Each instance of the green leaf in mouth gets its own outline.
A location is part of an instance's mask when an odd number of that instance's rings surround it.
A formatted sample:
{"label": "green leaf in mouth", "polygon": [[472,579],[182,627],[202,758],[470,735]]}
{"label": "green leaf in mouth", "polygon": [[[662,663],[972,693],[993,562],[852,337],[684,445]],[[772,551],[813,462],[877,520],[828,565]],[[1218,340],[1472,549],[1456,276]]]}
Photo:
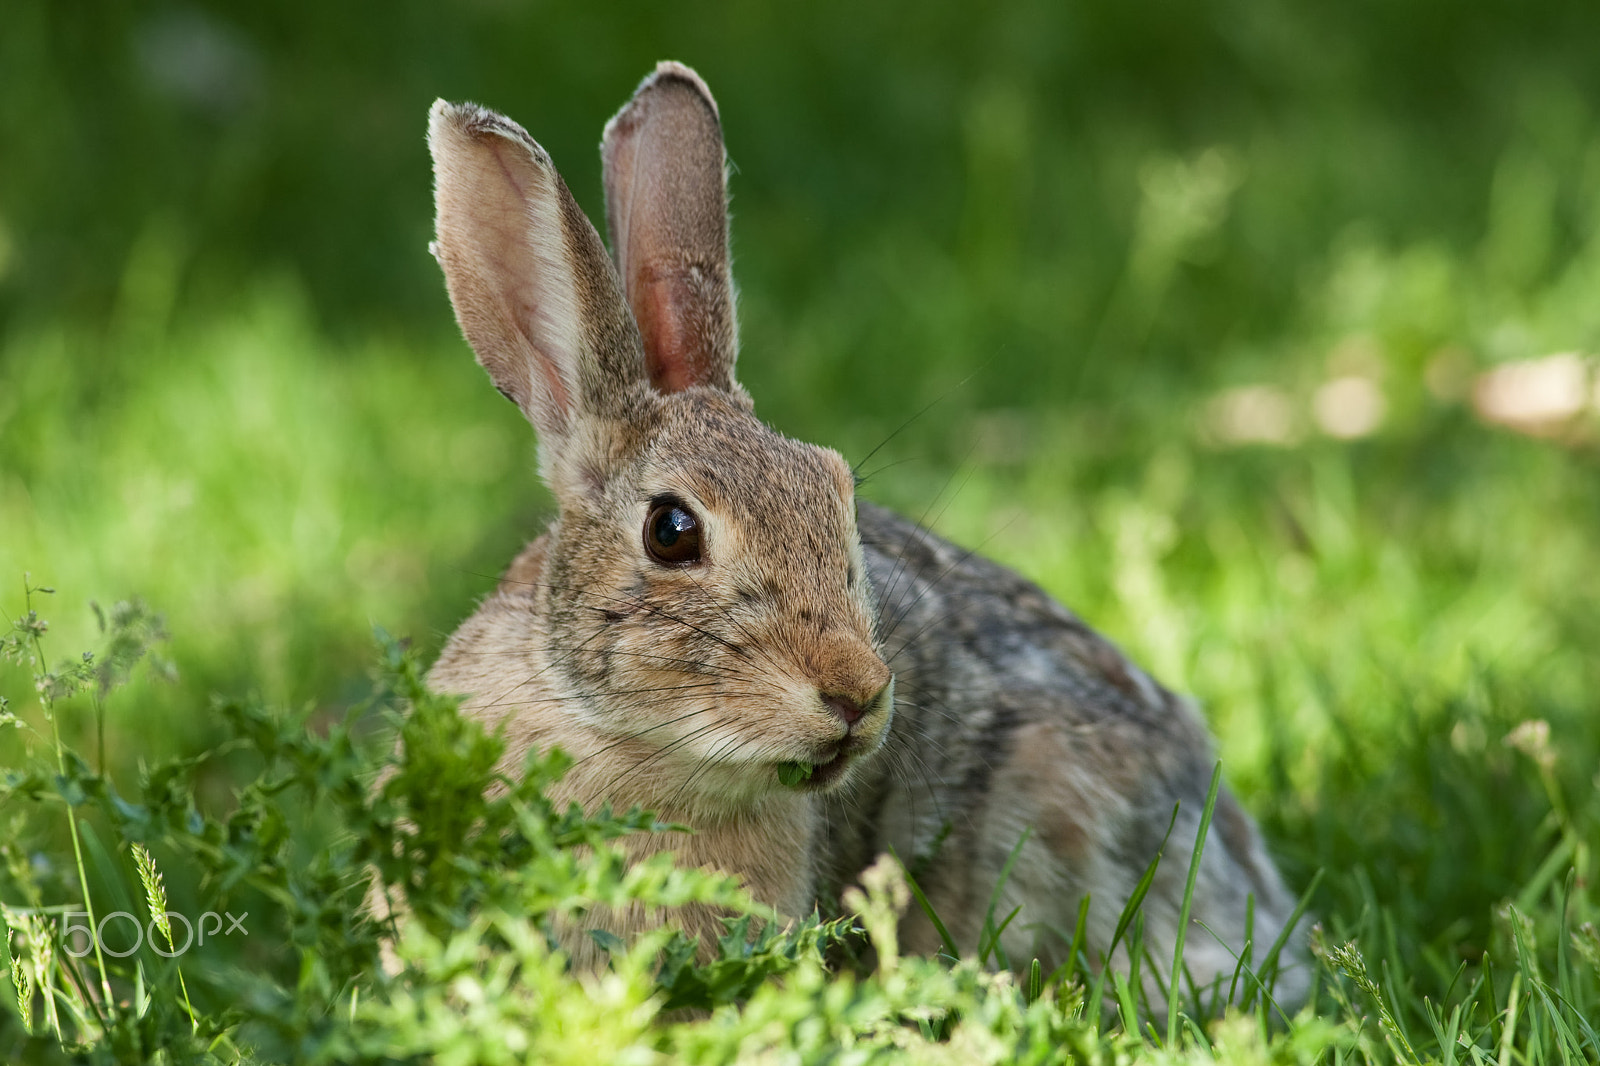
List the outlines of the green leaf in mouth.
{"label": "green leaf in mouth", "polygon": [[814,766],[809,762],[792,761],[779,764],[778,769],[778,776],[781,783],[789,787],[795,787],[812,775]]}

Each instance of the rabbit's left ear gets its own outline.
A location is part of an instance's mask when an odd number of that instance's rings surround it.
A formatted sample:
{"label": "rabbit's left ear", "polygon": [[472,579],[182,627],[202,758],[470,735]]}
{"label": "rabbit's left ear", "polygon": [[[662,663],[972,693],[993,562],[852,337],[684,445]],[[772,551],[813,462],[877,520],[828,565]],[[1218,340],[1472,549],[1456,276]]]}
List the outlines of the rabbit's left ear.
{"label": "rabbit's left ear", "polygon": [[724,148],[717,106],[703,81],[687,66],[665,61],[643,81],[628,104],[606,125],[601,146],[611,251],[642,338],[648,372],[653,385],[664,393],[701,385],[733,391],[737,340],[733,286],[730,267]]}

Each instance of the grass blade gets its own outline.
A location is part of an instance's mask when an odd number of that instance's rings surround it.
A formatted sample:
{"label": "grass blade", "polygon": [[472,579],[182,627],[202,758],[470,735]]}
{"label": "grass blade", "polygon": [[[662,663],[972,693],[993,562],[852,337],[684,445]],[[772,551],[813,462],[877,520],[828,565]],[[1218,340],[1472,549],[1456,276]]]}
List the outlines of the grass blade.
{"label": "grass blade", "polygon": [[1126,903],[1120,916],[1112,938],[1106,950],[1108,957],[1116,948],[1141,908],[1144,900],[1152,884],[1171,834],[1175,826],[1179,811],[1179,805],[1175,805],[1161,844]]}
{"label": "grass blade", "polygon": [[[999,937],[1004,927],[994,929],[993,922],[1003,890],[1008,881],[1015,863],[1032,832],[1032,827],[1026,827],[1009,854],[991,894],[981,927],[979,958],[980,964],[987,965],[991,953],[996,953],[1003,968],[1010,969],[1009,960],[999,944]],[[1013,911],[1006,924],[1014,917],[1017,911]]]}
{"label": "grass blade", "polygon": [[1073,935],[1069,943],[1066,959],[1047,977],[1047,983],[1054,987],[1061,983],[1069,982],[1075,977],[1081,953],[1085,950],[1087,921],[1091,900],[1090,895],[1086,894],[1080,901]]}
{"label": "grass blade", "polygon": [[[1093,985],[1090,996],[1091,1005],[1090,1012],[1091,1024],[1098,1024],[1107,974],[1111,971],[1111,959],[1131,923],[1140,911],[1144,900],[1152,884],[1179,813],[1179,806],[1175,804],[1162,842],[1123,908],[1111,939],[1104,952],[1102,968]],[[1138,957],[1131,956],[1136,967]]]}
{"label": "grass blade", "polygon": [[1000,938],[1005,930],[1020,912],[1022,908],[1020,904],[1010,912],[998,927],[987,937],[987,948],[980,942],[980,959],[985,959],[990,952],[996,954],[1003,969],[1011,969],[1008,955],[999,945]]}
{"label": "grass blade", "polygon": [[1167,1046],[1171,1048],[1176,1042],[1178,1033],[1179,993],[1183,954],[1188,923],[1205,843],[1215,808],[1221,779],[1221,763],[1219,759],[1214,767],[1199,825],[1189,867],[1185,890],[1181,903],[1173,957],[1172,976],[1169,983],[1168,1006]]}
{"label": "grass blade", "polygon": [[[1279,934],[1263,958],[1262,965],[1256,976],[1256,988],[1271,1000],[1270,990],[1275,987],[1278,974],[1280,957],[1291,936],[1308,909],[1311,899],[1323,879],[1324,870],[1320,868],[1313,875]],[[1247,995],[1244,1009],[1248,1009],[1254,997],[1252,993]],[[1283,1015],[1282,1011],[1274,1000],[1273,1005]]]}
{"label": "grass blade", "polygon": [[960,958],[959,949],[950,933],[928,900],[924,892],[903,861],[891,846],[890,853],[900,865],[913,896],[940,936],[949,957],[954,960]]}

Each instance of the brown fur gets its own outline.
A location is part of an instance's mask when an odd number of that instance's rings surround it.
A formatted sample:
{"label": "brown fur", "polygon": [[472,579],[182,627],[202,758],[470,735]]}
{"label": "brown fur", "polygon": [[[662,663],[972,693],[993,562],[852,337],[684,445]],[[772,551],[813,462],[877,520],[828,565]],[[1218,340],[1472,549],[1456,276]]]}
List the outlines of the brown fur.
{"label": "brown fur", "polygon": [[[496,590],[450,639],[429,677],[433,688],[467,695],[466,712],[506,727],[508,770],[531,750],[560,746],[577,760],[553,797],[590,807],[643,805],[697,832],[631,839],[634,856],[671,848],[686,862],[737,874],[757,897],[788,915],[810,911],[889,847],[925,862],[927,893],[963,950],[975,949],[990,897],[1016,841],[1029,834],[1002,892],[998,914],[1024,908],[1003,939],[1012,959],[1058,961],[1086,893],[1091,954],[1106,951],[1116,917],[1179,807],[1178,822],[1145,907],[1149,945],[1169,952],[1213,755],[1199,716],[1033,584],[855,498],[851,470],[835,451],[787,439],[759,422],[735,377],[734,297],[728,255],[724,158],[718,112],[703,82],[685,67],[663,63],[607,127],[602,148],[616,270],[542,150],[513,122],[476,107],[435,104],[430,133],[438,184],[438,254],[462,328],[497,385],[538,427],[542,472],[560,506],[560,517],[515,560]],[[1252,895],[1258,945],[1278,935],[1291,904],[1249,818],[1224,791],[1198,875],[1195,913],[1223,942],[1191,929],[1187,961],[1201,984],[1231,972]],[[645,516],[670,497],[698,516],[702,556],[690,565],[662,565],[646,552]],[[587,919],[626,937],[660,918],[633,910]],[[914,909],[901,935],[914,951],[939,948],[932,926]],[[780,784],[779,765],[813,761],[819,773],[801,789]],[[707,943],[717,928],[713,912],[691,909],[678,918]],[[599,961],[588,939],[569,928],[563,939],[582,965]]]}

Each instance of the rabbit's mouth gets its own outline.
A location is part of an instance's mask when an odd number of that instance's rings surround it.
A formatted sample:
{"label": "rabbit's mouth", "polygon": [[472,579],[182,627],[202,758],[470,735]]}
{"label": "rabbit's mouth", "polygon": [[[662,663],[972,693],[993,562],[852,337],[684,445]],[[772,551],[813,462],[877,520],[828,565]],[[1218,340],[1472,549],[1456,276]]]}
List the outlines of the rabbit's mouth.
{"label": "rabbit's mouth", "polygon": [[788,788],[804,791],[825,791],[841,781],[856,763],[874,753],[884,742],[893,713],[894,678],[891,674],[887,681],[870,700],[865,701],[865,707],[847,698],[823,696],[824,700],[846,724],[846,735],[820,744],[807,759],[778,762],[775,768],[779,784]]}
{"label": "rabbit's mouth", "polygon": [[778,764],[778,779],[784,785],[801,791],[824,791],[839,781],[856,761],[863,748],[850,737],[825,747],[812,761],[790,761]]}

